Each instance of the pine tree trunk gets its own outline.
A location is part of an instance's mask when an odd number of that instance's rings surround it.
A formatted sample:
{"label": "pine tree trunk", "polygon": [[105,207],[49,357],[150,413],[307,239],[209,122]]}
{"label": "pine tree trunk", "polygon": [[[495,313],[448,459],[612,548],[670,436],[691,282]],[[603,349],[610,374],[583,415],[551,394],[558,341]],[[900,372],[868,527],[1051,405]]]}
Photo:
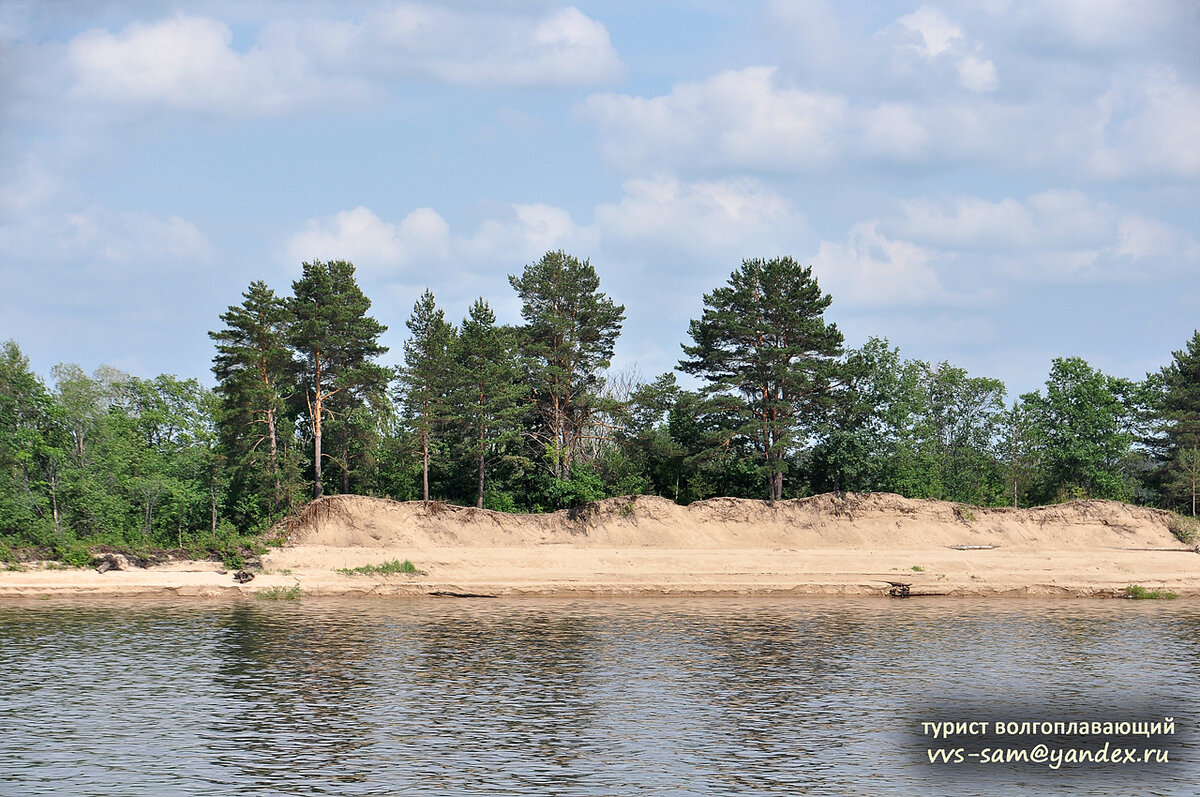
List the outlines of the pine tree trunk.
{"label": "pine tree trunk", "polygon": [[320,430],[320,422],[319,418],[320,406],[319,400],[316,404],[318,410],[318,414],[315,420],[314,443],[314,468],[315,472],[314,485],[314,499],[319,499],[323,496],[322,477],[322,438]]}
{"label": "pine tree trunk", "polygon": [[423,501],[428,504],[429,498],[429,434],[428,430],[424,430],[422,434],[423,460]]}
{"label": "pine tree trunk", "polygon": [[349,428],[347,425],[342,442],[342,462],[343,466],[342,471],[342,494],[350,494],[349,448]]}
{"label": "pine tree trunk", "polygon": [[478,459],[478,479],[477,502],[477,508],[482,509],[483,504],[485,481],[485,456],[481,453]]}
{"label": "pine tree trunk", "polygon": [[314,500],[319,499],[323,496],[322,473],[322,424],[323,398],[321,376],[321,356],[318,350],[316,357],[315,390],[313,402],[314,446]]}
{"label": "pine tree trunk", "polygon": [[272,506],[272,513],[279,508],[282,502],[282,489],[278,457],[275,416],[273,408],[269,408],[266,412],[269,436],[269,446],[272,472],[274,483],[274,506]]}

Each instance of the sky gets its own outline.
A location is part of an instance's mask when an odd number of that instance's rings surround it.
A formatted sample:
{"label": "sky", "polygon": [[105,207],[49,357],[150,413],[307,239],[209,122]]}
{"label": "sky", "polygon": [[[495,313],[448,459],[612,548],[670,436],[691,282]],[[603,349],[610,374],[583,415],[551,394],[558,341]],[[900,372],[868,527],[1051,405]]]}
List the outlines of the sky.
{"label": "sky", "polygon": [[0,340],[14,339],[44,376],[55,363],[109,364],[141,377],[170,373],[212,384],[210,329],[258,278],[287,295],[305,260],[349,259],[387,332],[385,364],[398,364],[413,302],[427,286],[454,322],[482,295],[505,323],[520,323],[520,305],[507,277],[558,248],[588,260],[627,317],[612,365],[648,380],[674,367],[704,298],[747,258],[789,255],[809,266],[833,301],[826,314],[854,346],[884,336],[906,357],[953,364],[1006,382],[1011,396],[1040,387],[1054,357],[1079,356],[1112,375],[1138,379],[1166,364],[1200,325],[1200,5],[1192,0],[947,0],[936,3],[682,0],[371,2],[6,2],[0,9]]}

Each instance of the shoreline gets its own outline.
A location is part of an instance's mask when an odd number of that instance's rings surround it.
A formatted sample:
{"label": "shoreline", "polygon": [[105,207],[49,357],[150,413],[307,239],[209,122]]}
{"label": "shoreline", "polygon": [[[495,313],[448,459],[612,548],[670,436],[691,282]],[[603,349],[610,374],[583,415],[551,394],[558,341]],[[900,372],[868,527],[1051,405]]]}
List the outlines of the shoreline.
{"label": "shoreline", "polygon": [[[870,551],[835,549],[795,551],[761,550],[686,550],[521,548],[431,549],[422,552],[376,550],[367,555],[360,549],[316,549],[303,546],[266,555],[262,570],[247,584],[234,583],[233,573],[214,562],[176,562],[157,566],[99,573],[90,569],[32,569],[0,572],[0,600],[51,597],[128,597],[251,598],[298,588],[301,597],[790,597],[820,596],[889,598],[893,583],[910,585],[909,598],[1120,598],[1130,584],[1170,591],[1185,599],[1200,598],[1200,557],[1190,551],[1024,551],[935,549]],[[413,559],[424,574],[348,575],[336,569],[407,558]],[[317,559],[323,566],[300,565]]]}
{"label": "shoreline", "polygon": [[[1182,598],[1200,598],[1200,555],[1172,534],[1170,513],[1106,501],[1084,501],[1027,509],[982,508],[882,494],[829,494],[774,503],[741,499],[712,499],[684,507],[651,495],[606,499],[579,510],[540,515],[512,515],[470,508],[352,496],[327,496],[275,530],[285,538],[284,547],[268,551],[252,581],[240,585],[217,561],[176,561],[156,566],[106,571],[55,569],[0,570],[0,599],[52,596],[81,597],[164,596],[234,598],[295,591],[304,596],[544,596],[549,597],[890,596],[894,585],[908,585],[909,597],[1121,597],[1129,586],[1174,592]],[[407,561],[421,573],[349,574],[338,571]]]}

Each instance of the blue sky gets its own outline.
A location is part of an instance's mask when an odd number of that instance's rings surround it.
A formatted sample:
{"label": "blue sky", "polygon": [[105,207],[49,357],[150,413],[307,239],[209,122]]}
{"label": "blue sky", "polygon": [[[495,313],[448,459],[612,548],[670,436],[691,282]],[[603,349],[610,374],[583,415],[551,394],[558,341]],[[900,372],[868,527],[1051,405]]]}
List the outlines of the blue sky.
{"label": "blue sky", "polygon": [[1095,0],[871,3],[785,2],[407,2],[20,3],[0,4],[0,339],[15,338],[42,374],[59,361],[113,365],[143,377],[165,372],[211,380],[208,332],[254,278],[288,293],[304,259],[352,259],[397,362],[412,301],[428,285],[454,320],[481,294],[505,322],[519,322],[519,307],[506,278],[553,248],[591,259],[607,292],[628,309],[614,364],[652,378],[676,364],[689,320],[743,258],[788,254],[813,267],[850,346],[884,335],[907,357],[949,362],[1005,381],[1013,394],[1039,387],[1054,356],[1081,356],[1110,373],[1137,379],[1166,363],[1200,325],[1200,10],[1196,2]]}

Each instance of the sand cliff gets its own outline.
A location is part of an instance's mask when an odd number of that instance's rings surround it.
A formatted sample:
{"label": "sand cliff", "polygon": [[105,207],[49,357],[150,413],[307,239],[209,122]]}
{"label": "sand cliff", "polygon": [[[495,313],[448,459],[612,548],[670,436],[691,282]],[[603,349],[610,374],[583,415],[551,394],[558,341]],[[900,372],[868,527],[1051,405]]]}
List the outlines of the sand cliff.
{"label": "sand cliff", "polygon": [[[248,584],[237,585],[213,563],[179,562],[149,569],[112,572],[37,570],[0,574],[0,595],[146,594],[233,595],[299,585],[304,594],[483,594],[487,595],[770,594],[887,595],[892,582],[911,584],[913,595],[1034,595],[1113,596],[1131,584],[1170,589],[1185,596],[1200,596],[1200,555],[1170,534],[1167,512],[1106,501],[1082,501],[1030,509],[987,509],[886,494],[833,494],[773,503],[729,498],[713,499],[682,507],[652,495],[610,499],[575,510],[543,515],[513,515],[441,504],[403,503],[357,496],[331,496],[314,503],[281,528],[288,543],[264,558],[264,571]],[[424,574],[348,575],[336,570],[392,561],[410,559]]]}

